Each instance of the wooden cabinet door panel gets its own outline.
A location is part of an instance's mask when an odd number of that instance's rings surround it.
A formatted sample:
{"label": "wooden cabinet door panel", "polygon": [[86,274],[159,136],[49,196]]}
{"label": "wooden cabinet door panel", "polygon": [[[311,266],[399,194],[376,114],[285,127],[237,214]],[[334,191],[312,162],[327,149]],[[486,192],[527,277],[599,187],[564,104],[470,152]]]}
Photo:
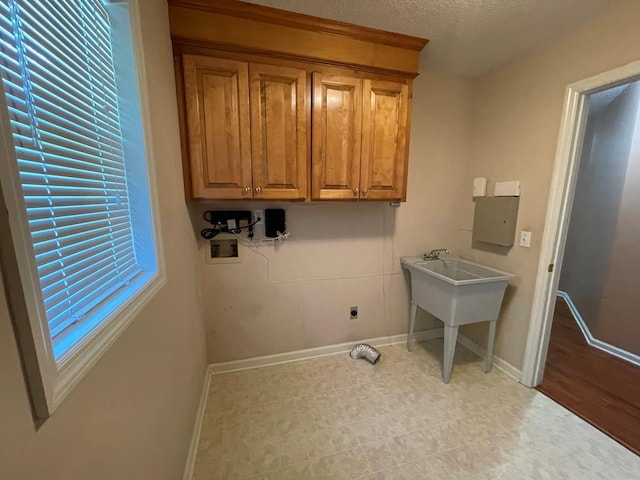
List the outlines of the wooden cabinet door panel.
{"label": "wooden cabinet door panel", "polygon": [[252,166],[253,174],[254,198],[265,199],[303,199],[307,197],[309,133],[309,115],[307,109],[307,73],[303,70],[279,66],[250,64]]}
{"label": "wooden cabinet door panel", "polygon": [[188,135],[193,195],[195,199],[230,199],[251,198],[252,187],[249,118],[248,63],[196,55],[185,55],[183,59],[184,69]]}
{"label": "wooden cabinet door panel", "polygon": [[359,194],[362,110],[362,79],[324,74],[316,72],[313,76],[313,88],[314,102],[313,107],[312,200],[326,200],[357,199]]}
{"label": "wooden cabinet door panel", "polygon": [[404,200],[406,193],[408,118],[408,85],[404,83],[375,80],[365,80],[363,90],[364,103],[363,110],[361,182],[361,198],[371,200]]}

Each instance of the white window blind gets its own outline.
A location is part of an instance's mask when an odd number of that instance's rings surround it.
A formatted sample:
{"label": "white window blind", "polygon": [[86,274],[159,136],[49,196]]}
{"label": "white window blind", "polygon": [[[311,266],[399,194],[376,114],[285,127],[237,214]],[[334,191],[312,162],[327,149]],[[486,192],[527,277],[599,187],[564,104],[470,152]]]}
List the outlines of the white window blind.
{"label": "white window blind", "polygon": [[98,324],[123,302],[145,273],[150,273],[138,258],[149,254],[135,249],[153,248],[153,242],[142,242],[136,238],[131,219],[132,202],[122,136],[108,13],[100,0],[0,0],[0,71],[8,105],[15,149],[47,321],[56,359],[72,347],[77,338],[68,332],[84,322],[84,332]]}

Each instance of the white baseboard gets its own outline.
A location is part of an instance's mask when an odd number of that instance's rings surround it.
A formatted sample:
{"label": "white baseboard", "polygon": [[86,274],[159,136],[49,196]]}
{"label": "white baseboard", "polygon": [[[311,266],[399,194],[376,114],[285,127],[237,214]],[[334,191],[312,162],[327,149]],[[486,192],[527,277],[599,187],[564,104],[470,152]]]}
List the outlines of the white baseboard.
{"label": "white baseboard", "polygon": [[568,293],[563,291],[557,290],[557,296],[562,298],[566,303],[584,336],[587,343],[591,346],[640,367],[640,356],[634,354],[625,350],[595,338],[591,333],[589,329],[574,303],[572,301]]}
{"label": "white baseboard", "polygon": [[[406,343],[407,334],[401,334],[399,335],[387,336],[324,346],[276,354],[220,363],[214,363],[209,365],[208,370],[210,374],[225,373],[298,361],[330,355],[349,353],[355,344],[366,343],[372,346],[376,347]],[[432,329],[414,332],[414,341],[424,341],[443,337],[444,333],[444,328]]]}
{"label": "white baseboard", "polygon": [[[226,373],[287,363],[325,356],[348,353],[356,343],[367,343],[375,347],[402,344],[406,343],[407,337],[406,333],[392,336],[380,337],[295,351],[221,363],[210,364],[207,371],[211,374]],[[512,379],[520,381],[521,371],[513,365],[499,357],[494,355],[493,365]],[[423,341],[444,337],[444,328],[436,328],[414,332],[414,341]],[[462,334],[458,334],[458,342],[482,358],[486,358],[486,349]]]}
{"label": "white baseboard", "polygon": [[208,369],[206,370],[205,376],[199,404],[197,412],[191,440],[187,456],[183,478],[183,480],[191,480],[193,476],[196,457],[205,411],[207,401],[211,375]]}
{"label": "white baseboard", "polygon": [[[520,382],[522,371],[510,363],[494,354],[492,364],[496,368],[514,380]],[[485,360],[487,353],[486,348],[480,345],[464,335],[458,334],[457,342]]]}

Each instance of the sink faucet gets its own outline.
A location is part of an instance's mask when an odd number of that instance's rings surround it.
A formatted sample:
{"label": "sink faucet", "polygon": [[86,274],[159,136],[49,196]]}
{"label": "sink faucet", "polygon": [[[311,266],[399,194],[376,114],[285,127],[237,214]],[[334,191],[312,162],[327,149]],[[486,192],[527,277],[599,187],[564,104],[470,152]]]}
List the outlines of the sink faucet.
{"label": "sink faucet", "polygon": [[432,260],[438,260],[440,252],[444,252],[446,254],[450,254],[449,250],[445,248],[440,248],[442,249],[436,249],[432,250],[429,252],[424,254],[423,259],[423,260],[427,261]]}

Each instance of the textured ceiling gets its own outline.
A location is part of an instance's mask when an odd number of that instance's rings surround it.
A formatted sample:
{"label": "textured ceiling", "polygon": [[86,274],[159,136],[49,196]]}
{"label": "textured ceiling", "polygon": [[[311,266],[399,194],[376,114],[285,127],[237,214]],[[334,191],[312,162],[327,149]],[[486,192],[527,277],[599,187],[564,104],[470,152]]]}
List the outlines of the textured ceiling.
{"label": "textured ceiling", "polygon": [[426,48],[426,58],[430,69],[466,76],[479,75],[510,60],[542,43],[562,34],[565,30],[582,22],[614,0],[244,0],[254,3],[296,12],[427,38],[431,41]]}

